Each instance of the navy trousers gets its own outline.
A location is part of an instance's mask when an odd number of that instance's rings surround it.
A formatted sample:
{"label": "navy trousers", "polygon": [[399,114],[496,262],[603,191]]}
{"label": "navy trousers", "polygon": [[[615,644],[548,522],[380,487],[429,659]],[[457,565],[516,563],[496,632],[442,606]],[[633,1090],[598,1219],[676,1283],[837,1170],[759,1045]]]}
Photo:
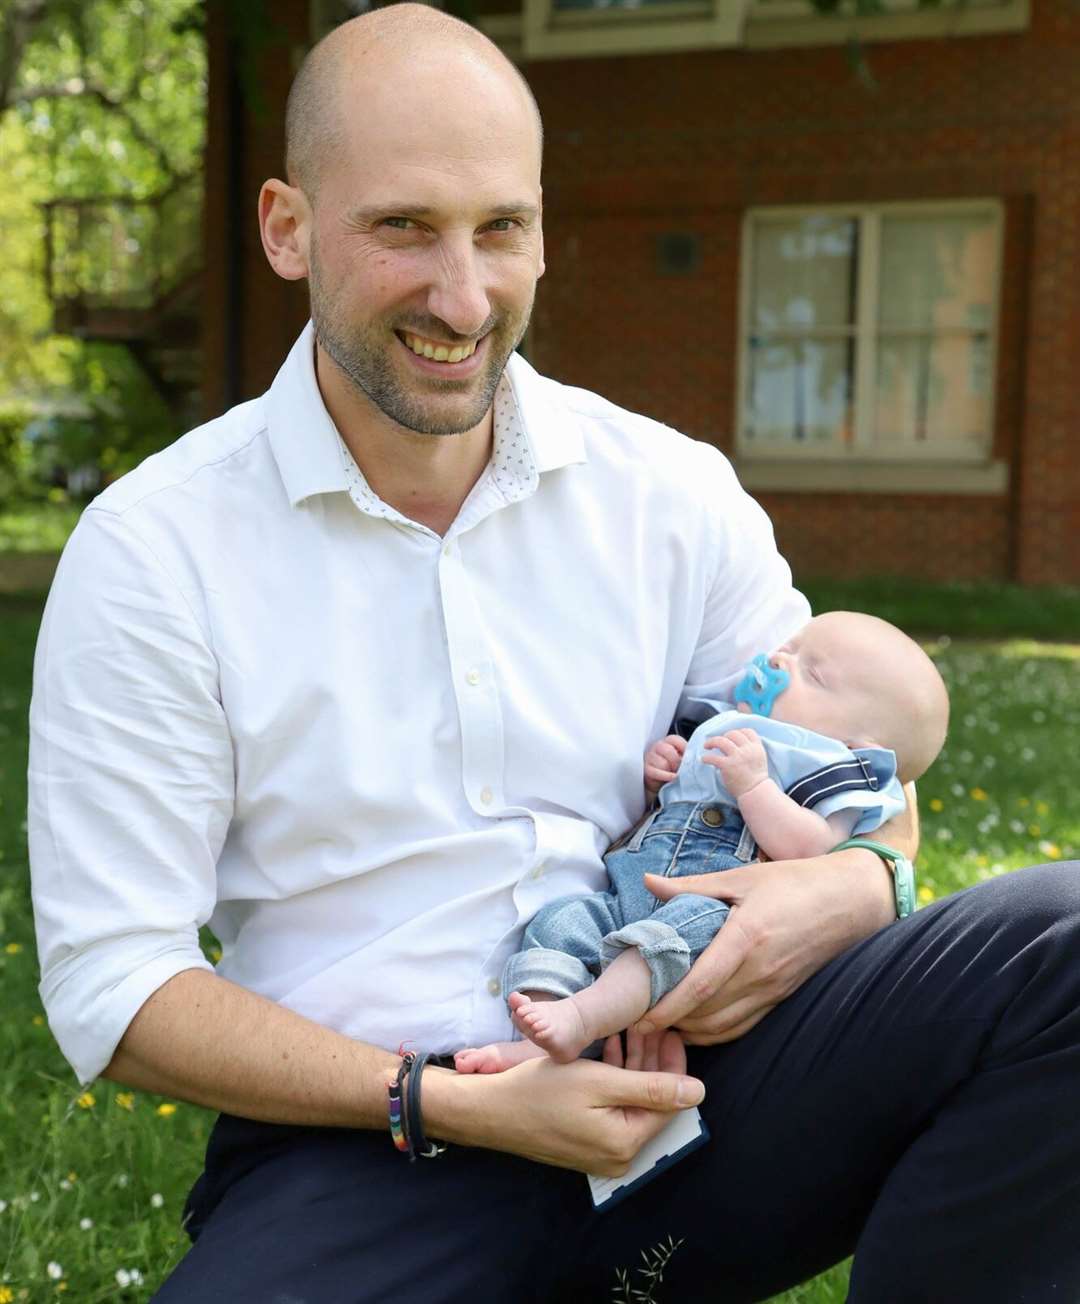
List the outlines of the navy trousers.
{"label": "navy trousers", "polygon": [[871,937],[831,963],[738,1042],[690,1052],[690,1070],[705,1080],[710,1143],[613,1210],[594,1214],[583,1176],[492,1152],[453,1147],[439,1159],[408,1164],[383,1133],[268,1125],[223,1116],[211,1136],[205,1170],[189,1200],[193,1248],[155,1297],[156,1304],[415,1304],[610,1302],[616,1267],[634,1268],[643,1249],[680,1239],[655,1300],[716,1302],[762,1300],[854,1253],[850,1300],[867,1304],[1076,1304],[1080,1295],[1080,866],[1072,862],[1018,871],[930,906]]}

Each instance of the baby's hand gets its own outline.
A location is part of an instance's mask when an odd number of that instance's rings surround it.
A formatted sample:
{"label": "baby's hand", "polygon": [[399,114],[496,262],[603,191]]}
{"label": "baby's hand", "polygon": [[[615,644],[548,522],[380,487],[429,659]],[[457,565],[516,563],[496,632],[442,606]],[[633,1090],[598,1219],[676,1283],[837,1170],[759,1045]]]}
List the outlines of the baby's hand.
{"label": "baby's hand", "polygon": [[758,735],[752,728],[734,730],[705,740],[704,749],[711,749],[712,754],[703,751],[702,760],[718,768],[731,795],[738,799],[768,777],[766,753]]}
{"label": "baby's hand", "polygon": [[645,788],[653,797],[664,784],[675,778],[687,745],[682,737],[673,734],[653,744],[645,755]]}

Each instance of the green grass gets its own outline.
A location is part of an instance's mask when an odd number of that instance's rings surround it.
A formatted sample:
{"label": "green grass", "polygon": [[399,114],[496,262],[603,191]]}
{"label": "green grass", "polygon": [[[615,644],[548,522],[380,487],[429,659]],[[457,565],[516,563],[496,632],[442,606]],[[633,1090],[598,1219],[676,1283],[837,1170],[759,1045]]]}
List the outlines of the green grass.
{"label": "green grass", "polygon": [[1023,637],[1075,642],[1080,640],[1080,589],[1059,587],[1023,587],[1013,584],[983,582],[936,585],[901,577],[882,577],[841,581],[798,576],[795,583],[805,592],[815,612],[844,609],[869,612],[898,625],[911,634],[928,637],[975,638]]}
{"label": "green grass", "polygon": [[[184,1195],[199,1169],[211,1118],[204,1111],[182,1103],[161,1113],[161,1099],[99,1083],[82,1099],[41,1018],[29,901],[25,839],[26,716],[32,648],[40,612],[39,599],[0,597],[0,900],[0,1053],[6,1067],[0,1079],[0,1301],[50,1301],[66,1297],[89,1302],[147,1300],[187,1245],[178,1225]],[[954,722],[946,751],[919,786],[925,833],[919,868],[923,901],[1030,862],[1080,855],[1080,798],[1068,778],[1080,772],[1080,647],[1059,635],[1054,643],[1016,639],[995,642],[941,641],[929,645],[951,688]],[[780,1297],[787,1304],[839,1304],[846,1294],[846,1269],[841,1267]],[[116,1274],[141,1272],[142,1282],[121,1287]],[[49,1277],[48,1264],[60,1265],[61,1278]]]}

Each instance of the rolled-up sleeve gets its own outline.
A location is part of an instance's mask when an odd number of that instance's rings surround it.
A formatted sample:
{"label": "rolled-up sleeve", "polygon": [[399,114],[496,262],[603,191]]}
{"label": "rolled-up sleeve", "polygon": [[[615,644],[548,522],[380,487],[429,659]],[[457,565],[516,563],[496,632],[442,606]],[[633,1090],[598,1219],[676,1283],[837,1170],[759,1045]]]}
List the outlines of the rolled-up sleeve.
{"label": "rolled-up sleeve", "polygon": [[28,837],[43,1000],[53,1034],[81,1082],[91,1081],[107,1065],[133,1016],[152,993],[177,972],[211,967],[199,948],[198,929],[210,917],[216,898],[216,867],[233,809],[234,765],[229,732],[219,696],[217,667],[210,641],[176,580],[121,516],[90,507],[63,554],[44,615],[36,651],[30,725]]}

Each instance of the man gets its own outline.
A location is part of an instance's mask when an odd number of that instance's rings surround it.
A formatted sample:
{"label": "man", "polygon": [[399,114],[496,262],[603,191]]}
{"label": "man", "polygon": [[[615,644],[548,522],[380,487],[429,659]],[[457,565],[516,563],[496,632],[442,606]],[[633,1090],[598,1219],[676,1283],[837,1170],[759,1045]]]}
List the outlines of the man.
{"label": "man", "polygon": [[[1068,866],[1026,871],[895,924],[892,881],[881,860],[861,849],[685,882],[731,901],[732,917],[690,975],[604,1063],[531,1061],[487,1078],[426,1069],[419,1104],[425,1130],[451,1147],[431,1163],[406,1164],[388,1140],[387,1099],[403,1043],[442,1053],[509,1034],[498,977],[526,922],[543,902],[602,884],[602,850],[642,812],[641,754],[694,695],[722,692],[753,653],[779,642],[807,616],[765,520],[716,451],[538,375],[511,352],[523,335],[542,263],[539,116],[519,75],[479,34],[433,10],[405,3],[342,26],[309,55],[289,101],[288,181],[267,181],[259,201],[264,249],[280,276],[309,278],[313,319],[267,395],[194,432],[114,486],[87,511],[63,559],[41,631],[33,708],[31,836],[44,997],[57,1038],[82,1079],[107,1077],[223,1110],[190,1209],[195,1246],[157,1297],[164,1302],[606,1299],[614,1268],[669,1235],[682,1242],[664,1277],[673,1299],[760,1299],[857,1249],[852,1298],[869,1301],[1058,1299],[1080,1292],[1077,1141],[1069,1110],[1080,1060],[1074,965],[1078,889]],[[701,1101],[714,1140],[618,1209],[593,1216],[582,1171],[618,1173],[676,1109]],[[225,950],[218,974],[200,956],[196,928],[209,919]],[[911,828],[888,829],[894,844],[913,844]]]}

